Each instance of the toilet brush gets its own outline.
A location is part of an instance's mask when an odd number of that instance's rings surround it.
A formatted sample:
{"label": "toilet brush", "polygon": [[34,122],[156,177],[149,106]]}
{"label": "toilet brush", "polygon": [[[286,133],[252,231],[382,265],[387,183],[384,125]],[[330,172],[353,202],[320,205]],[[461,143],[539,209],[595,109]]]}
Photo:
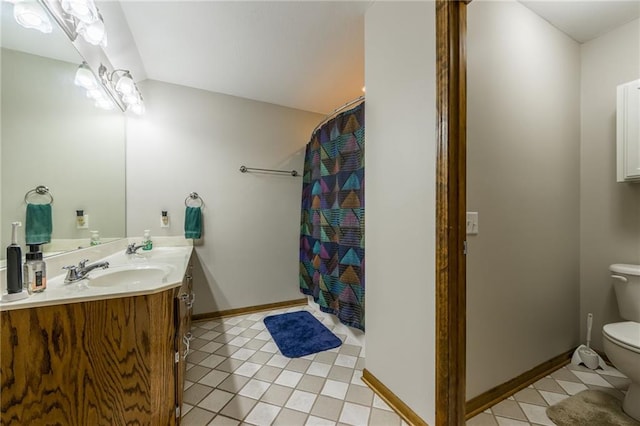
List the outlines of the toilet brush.
{"label": "toilet brush", "polygon": [[572,357],[571,363],[575,365],[583,364],[587,367],[593,370],[597,369],[599,367],[603,369],[603,370],[607,368],[604,361],[594,350],[590,348],[593,317],[593,313],[588,313],[587,320],[587,334],[586,345],[580,345],[575,351]]}

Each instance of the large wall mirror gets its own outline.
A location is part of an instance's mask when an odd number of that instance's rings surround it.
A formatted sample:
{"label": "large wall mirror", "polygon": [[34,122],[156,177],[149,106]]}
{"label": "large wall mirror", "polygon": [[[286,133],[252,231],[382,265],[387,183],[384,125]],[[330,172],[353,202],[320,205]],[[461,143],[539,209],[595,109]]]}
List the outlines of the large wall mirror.
{"label": "large wall mirror", "polygon": [[[102,242],[125,236],[125,118],[119,109],[107,111],[95,107],[82,88],[74,85],[75,73],[82,59],[64,33],[54,25],[53,32],[48,34],[19,26],[13,18],[12,5],[2,1],[1,102],[1,181],[0,235],[2,245],[0,260],[7,256],[4,249],[10,242],[12,221],[25,222],[26,211],[25,194],[39,186],[47,186],[53,198],[52,209],[52,242],[43,246],[45,255],[89,246],[91,231],[98,231]],[[76,210],[82,210],[88,217],[88,227],[79,229],[76,219]],[[37,204],[49,202],[50,196],[31,193],[27,201]],[[23,225],[19,234],[19,244],[25,246],[25,230]]]}

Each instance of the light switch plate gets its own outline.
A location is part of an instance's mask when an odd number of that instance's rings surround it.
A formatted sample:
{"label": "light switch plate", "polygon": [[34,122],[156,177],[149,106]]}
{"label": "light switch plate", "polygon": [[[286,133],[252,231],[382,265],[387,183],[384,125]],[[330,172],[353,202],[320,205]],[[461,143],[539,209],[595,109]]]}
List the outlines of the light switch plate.
{"label": "light switch plate", "polygon": [[467,235],[473,235],[478,234],[479,230],[478,221],[478,212],[467,212],[466,215],[466,231]]}

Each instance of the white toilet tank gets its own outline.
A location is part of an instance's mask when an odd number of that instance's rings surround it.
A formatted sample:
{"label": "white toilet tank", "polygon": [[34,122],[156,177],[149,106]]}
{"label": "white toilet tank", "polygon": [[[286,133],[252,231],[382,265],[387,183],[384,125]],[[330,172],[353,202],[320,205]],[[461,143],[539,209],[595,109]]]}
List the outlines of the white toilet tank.
{"label": "white toilet tank", "polygon": [[609,269],[610,269],[621,317],[629,321],[640,322],[640,265],[624,264],[612,264]]}

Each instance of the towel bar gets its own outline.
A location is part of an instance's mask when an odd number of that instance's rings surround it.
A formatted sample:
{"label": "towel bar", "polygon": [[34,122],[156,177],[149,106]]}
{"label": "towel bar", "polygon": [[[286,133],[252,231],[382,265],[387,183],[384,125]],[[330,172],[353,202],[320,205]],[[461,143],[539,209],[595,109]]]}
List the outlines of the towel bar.
{"label": "towel bar", "polygon": [[293,177],[295,177],[299,176],[298,172],[295,170],[290,170],[292,171],[286,170],[269,169],[259,168],[249,168],[243,165],[242,165],[239,170],[240,172],[245,173],[251,171],[271,172],[272,173],[284,173],[289,174]]}

